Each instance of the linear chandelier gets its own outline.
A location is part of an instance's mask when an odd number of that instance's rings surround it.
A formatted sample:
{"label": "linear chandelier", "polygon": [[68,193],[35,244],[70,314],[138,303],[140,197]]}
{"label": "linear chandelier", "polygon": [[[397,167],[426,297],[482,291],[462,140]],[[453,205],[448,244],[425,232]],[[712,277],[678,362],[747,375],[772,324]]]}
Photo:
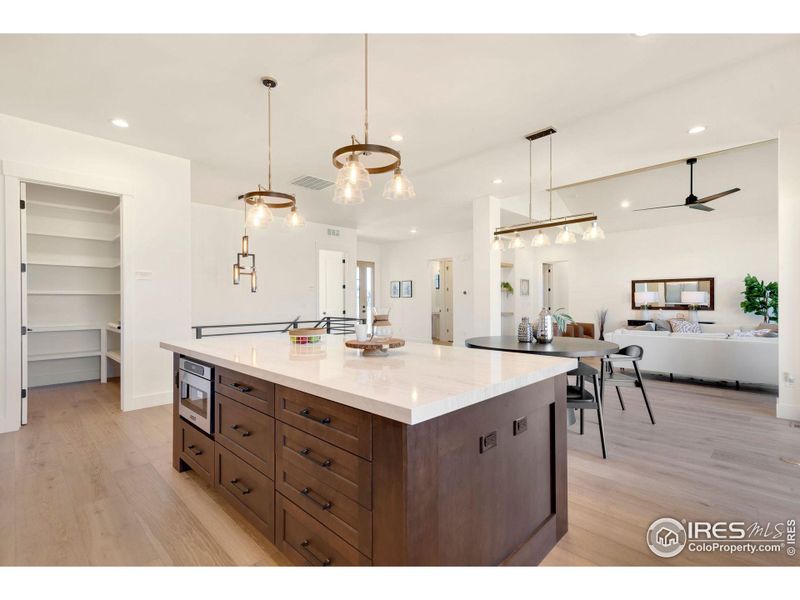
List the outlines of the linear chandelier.
{"label": "linear chandelier", "polygon": [[[577,239],[575,233],[569,230],[569,225],[581,223],[592,223],[591,227],[584,232],[582,239],[588,241],[600,240],[606,238],[604,233],[597,223],[598,217],[593,213],[572,214],[561,217],[553,217],[552,187],[552,137],[557,131],[552,127],[548,127],[525,136],[529,143],[529,217],[527,222],[509,226],[499,227],[495,229],[492,248],[496,250],[503,249],[502,236],[515,234],[508,246],[509,249],[518,249],[526,246],[519,233],[535,230],[536,234],[532,237],[531,246],[536,247],[542,247],[550,244],[550,238],[543,230],[556,227],[561,229],[554,242],[560,245],[576,243]],[[544,137],[549,139],[549,218],[545,220],[533,220],[533,142]]]}
{"label": "linear chandelier", "polygon": [[[333,202],[341,204],[359,204],[364,202],[363,191],[371,187],[370,175],[393,171],[393,175],[384,187],[383,198],[395,200],[414,198],[416,194],[412,183],[403,173],[401,166],[401,155],[397,150],[388,146],[369,143],[368,100],[368,35],[364,33],[364,142],[360,143],[356,136],[351,134],[351,144],[336,149],[332,155],[332,163],[339,171],[337,178]],[[359,157],[366,157],[373,155],[382,157],[382,164],[369,167],[364,165]]]}

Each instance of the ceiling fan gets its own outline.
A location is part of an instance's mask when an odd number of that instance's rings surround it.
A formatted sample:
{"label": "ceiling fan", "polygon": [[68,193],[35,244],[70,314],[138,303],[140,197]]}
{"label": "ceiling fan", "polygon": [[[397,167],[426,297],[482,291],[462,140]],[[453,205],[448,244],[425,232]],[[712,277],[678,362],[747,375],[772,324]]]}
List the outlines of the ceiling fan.
{"label": "ceiling fan", "polygon": [[693,165],[697,162],[697,158],[689,158],[686,162],[690,167],[690,195],[685,199],[685,203],[681,204],[636,209],[636,211],[643,211],[679,207],[687,207],[704,211],[712,211],[715,209],[706,205],[707,203],[725,196],[741,191],[738,187],[698,199],[693,193]]}

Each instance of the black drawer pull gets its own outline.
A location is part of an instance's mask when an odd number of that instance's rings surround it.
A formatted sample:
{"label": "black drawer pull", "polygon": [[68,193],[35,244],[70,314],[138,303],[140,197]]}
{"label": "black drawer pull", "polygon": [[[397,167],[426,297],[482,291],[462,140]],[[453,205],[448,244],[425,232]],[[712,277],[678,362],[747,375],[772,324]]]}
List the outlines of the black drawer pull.
{"label": "black drawer pull", "polygon": [[239,391],[243,393],[247,393],[251,392],[253,388],[239,383],[233,383],[232,386],[233,387]]}
{"label": "black drawer pull", "polygon": [[191,451],[193,455],[198,456],[203,454],[203,450],[197,449],[195,445],[191,444],[192,445],[188,445],[187,449]]}
{"label": "black drawer pull", "polygon": [[301,542],[301,546],[305,549],[305,551],[323,566],[328,566],[331,564],[331,560],[328,558],[323,558],[325,559],[320,558],[314,553],[310,550],[309,546],[310,544],[310,540],[306,539]]}
{"label": "black drawer pull", "polygon": [[324,510],[328,510],[332,507],[332,503],[326,500],[320,501],[311,496],[311,490],[307,487],[300,490],[300,494],[307,497],[317,504]]}
{"label": "black drawer pull", "polygon": [[331,423],[331,417],[325,417],[321,419],[314,417],[310,414],[310,409],[306,408],[299,411],[299,415],[315,421],[321,424],[327,425]]}
{"label": "black drawer pull", "polygon": [[242,484],[237,477],[234,479],[230,480],[230,483],[240,490],[240,491],[243,495],[247,494],[251,492],[251,489]]}
{"label": "black drawer pull", "polygon": [[247,437],[251,435],[251,432],[242,428],[241,427],[241,426],[237,424],[234,424],[230,426],[232,430],[236,431],[242,435],[242,437]]}
{"label": "black drawer pull", "polygon": [[325,459],[320,462],[314,460],[308,455],[311,453],[311,449],[306,447],[302,449],[297,453],[318,465],[326,468],[331,466],[332,462],[330,458]]}

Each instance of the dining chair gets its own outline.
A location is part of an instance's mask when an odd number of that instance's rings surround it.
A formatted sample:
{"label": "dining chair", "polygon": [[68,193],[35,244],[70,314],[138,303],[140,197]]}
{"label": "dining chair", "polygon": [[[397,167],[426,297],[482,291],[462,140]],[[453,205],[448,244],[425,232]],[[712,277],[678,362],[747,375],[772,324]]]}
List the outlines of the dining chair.
{"label": "dining chair", "polygon": [[[597,410],[600,438],[603,458],[607,459],[602,404],[602,395],[598,381],[598,370],[580,361],[577,368],[567,372],[567,376],[576,376],[576,385],[567,385],[567,409],[579,409],[580,429],[580,435],[584,435],[584,410]],[[592,378],[594,394],[585,389],[585,378]]]}
{"label": "dining chair", "polygon": [[[641,346],[631,345],[607,355],[601,359],[600,380],[600,392],[602,397],[605,390],[605,385],[611,385],[615,387],[621,408],[625,411],[625,406],[620,387],[637,387],[641,390],[644,401],[651,423],[655,424],[653,413],[646,393],[638,363],[643,358],[643,350]],[[615,364],[631,362],[635,375],[628,375],[614,369]]]}

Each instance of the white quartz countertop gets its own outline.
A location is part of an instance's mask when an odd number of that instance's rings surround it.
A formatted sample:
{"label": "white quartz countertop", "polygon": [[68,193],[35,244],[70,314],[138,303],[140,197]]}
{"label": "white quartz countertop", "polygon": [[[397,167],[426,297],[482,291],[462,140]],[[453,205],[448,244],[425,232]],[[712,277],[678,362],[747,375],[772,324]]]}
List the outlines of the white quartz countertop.
{"label": "white quartz countertop", "polygon": [[161,347],[167,350],[312,394],[407,424],[417,424],[566,372],[578,366],[576,359],[415,343],[390,351],[388,356],[362,356],[358,350],[346,348],[342,336],[329,335],[323,349],[306,346],[291,346],[286,335],[255,334],[161,342]]}

